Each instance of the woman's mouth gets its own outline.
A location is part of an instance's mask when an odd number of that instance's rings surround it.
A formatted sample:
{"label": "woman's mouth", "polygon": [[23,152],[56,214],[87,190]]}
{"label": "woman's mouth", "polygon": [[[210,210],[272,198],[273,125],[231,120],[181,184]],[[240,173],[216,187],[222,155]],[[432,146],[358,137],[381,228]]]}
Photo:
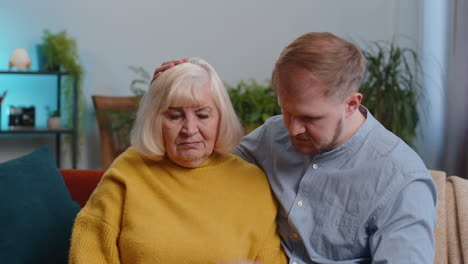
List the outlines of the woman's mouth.
{"label": "woman's mouth", "polygon": [[180,145],[186,148],[192,148],[196,147],[201,143],[197,141],[192,141],[190,142],[184,142],[180,143]]}

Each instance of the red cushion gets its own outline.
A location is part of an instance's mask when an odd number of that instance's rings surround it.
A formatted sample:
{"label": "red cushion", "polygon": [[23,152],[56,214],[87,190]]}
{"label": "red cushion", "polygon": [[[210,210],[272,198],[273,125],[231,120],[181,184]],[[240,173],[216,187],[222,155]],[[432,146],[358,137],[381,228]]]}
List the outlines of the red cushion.
{"label": "red cushion", "polygon": [[82,207],[85,205],[91,194],[99,182],[105,171],[106,170],[83,170],[63,169],[59,171],[62,175],[65,183],[73,199]]}

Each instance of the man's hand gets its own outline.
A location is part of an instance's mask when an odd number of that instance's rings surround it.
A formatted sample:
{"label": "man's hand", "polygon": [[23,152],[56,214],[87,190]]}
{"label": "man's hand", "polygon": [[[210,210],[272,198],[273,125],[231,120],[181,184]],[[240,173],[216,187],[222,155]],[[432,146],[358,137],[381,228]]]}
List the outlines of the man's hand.
{"label": "man's hand", "polygon": [[183,63],[188,62],[189,59],[187,58],[182,58],[180,59],[179,59],[163,62],[160,67],[156,68],[152,79],[151,82],[152,83],[160,74],[166,70],[175,66]]}

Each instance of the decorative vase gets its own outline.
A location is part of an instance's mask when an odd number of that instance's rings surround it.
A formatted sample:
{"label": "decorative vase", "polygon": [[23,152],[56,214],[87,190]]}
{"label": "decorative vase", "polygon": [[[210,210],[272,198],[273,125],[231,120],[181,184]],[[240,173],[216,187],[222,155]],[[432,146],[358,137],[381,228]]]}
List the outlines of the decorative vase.
{"label": "decorative vase", "polygon": [[30,67],[31,61],[28,54],[26,50],[22,48],[18,48],[13,51],[9,62],[9,70],[10,70],[14,67],[21,71],[25,66],[29,71]]}
{"label": "decorative vase", "polygon": [[59,117],[50,117],[47,122],[47,125],[48,129],[54,130],[61,129],[61,118]]}

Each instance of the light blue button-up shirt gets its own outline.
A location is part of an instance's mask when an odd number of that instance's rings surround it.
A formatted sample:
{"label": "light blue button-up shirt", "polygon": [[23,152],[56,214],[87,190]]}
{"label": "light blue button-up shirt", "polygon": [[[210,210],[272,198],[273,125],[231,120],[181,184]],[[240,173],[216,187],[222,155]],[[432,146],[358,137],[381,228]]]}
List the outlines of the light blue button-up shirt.
{"label": "light blue button-up shirt", "polygon": [[356,134],[341,146],[329,152],[315,155],[303,155],[295,151],[281,116],[272,117],[261,126],[244,138],[235,153],[248,161],[256,164],[264,170],[268,177],[271,187],[279,202],[279,210],[277,218],[279,233],[282,239],[282,244],[292,264],[309,263],[423,263],[432,264],[434,257],[435,204],[437,199],[436,188],[428,171],[418,155],[400,139],[383,127],[365,108],[360,108],[367,119]]}

